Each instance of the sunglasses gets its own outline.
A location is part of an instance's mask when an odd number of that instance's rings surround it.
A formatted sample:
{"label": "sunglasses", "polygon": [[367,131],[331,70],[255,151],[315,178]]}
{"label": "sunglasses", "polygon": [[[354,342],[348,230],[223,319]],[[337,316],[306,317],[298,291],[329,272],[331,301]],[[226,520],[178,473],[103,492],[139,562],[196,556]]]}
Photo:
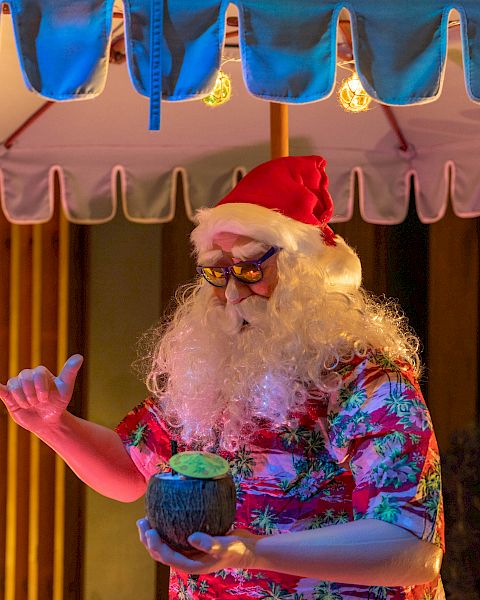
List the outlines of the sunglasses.
{"label": "sunglasses", "polygon": [[280,249],[276,247],[271,247],[262,257],[257,260],[250,260],[223,267],[221,266],[208,267],[204,266],[197,266],[196,271],[205,278],[207,282],[216,287],[224,287],[227,285],[229,276],[231,275],[241,282],[247,284],[253,284],[262,280],[263,274],[261,264],[276,253]]}

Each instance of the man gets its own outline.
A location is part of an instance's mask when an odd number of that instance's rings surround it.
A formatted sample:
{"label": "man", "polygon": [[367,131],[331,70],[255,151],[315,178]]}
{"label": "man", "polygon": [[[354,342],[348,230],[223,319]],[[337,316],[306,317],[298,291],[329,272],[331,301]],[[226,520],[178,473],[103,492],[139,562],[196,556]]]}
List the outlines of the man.
{"label": "man", "polygon": [[360,287],[361,271],[357,256],[327,225],[333,210],[322,157],[290,157],[270,161],[254,169],[215,208],[199,211],[193,237],[200,278],[180,293],[178,307],[168,323],[151,332],[146,381],[152,396],[127,415],[115,433],[65,413],[82,357],[72,357],[56,379],[43,368],[24,371],[0,392],[15,421],[34,432],[56,450],[88,485],[105,495],[126,501],[140,497],[151,474],[166,468],[172,438],[178,442],[180,450],[199,448],[217,452],[229,460],[239,493],[234,531],[221,538],[195,532],[189,540],[197,552],[184,555],[164,545],[145,519],[138,521],[140,537],[153,558],[171,566],[170,598],[362,598],[417,599],[444,598],[438,574],[443,550],[443,529],[438,451],[429,415],[416,380],[419,370],[416,340],[393,309],[373,301]]}

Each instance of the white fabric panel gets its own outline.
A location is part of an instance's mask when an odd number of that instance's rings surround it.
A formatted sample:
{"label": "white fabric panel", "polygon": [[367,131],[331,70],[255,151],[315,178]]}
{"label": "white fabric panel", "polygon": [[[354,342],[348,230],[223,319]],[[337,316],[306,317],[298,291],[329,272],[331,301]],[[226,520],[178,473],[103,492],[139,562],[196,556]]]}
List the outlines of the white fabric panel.
{"label": "white fabric panel", "polygon": [[30,152],[20,151],[15,153],[15,158],[12,162],[10,154],[0,157],[0,193],[2,204],[2,208],[7,219],[13,223],[33,224],[47,222],[53,215],[53,197],[50,193],[50,180],[54,175],[44,163],[37,160],[37,155]]}
{"label": "white fabric panel", "polygon": [[480,136],[475,139],[471,140],[469,150],[462,156],[462,160],[458,160],[453,166],[452,173],[452,191],[453,199],[452,203],[454,212],[459,216],[465,218],[480,217]]}

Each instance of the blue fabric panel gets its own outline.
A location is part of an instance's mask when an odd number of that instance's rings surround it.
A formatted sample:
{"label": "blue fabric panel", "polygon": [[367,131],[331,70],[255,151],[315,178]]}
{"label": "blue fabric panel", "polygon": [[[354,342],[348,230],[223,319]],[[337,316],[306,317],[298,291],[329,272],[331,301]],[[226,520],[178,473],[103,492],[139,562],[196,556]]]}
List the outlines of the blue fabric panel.
{"label": "blue fabric panel", "polygon": [[92,96],[99,93],[103,88],[107,72],[106,48],[110,33],[113,0],[13,0],[10,4],[24,78],[28,87],[46,97],[56,100],[61,100]]}
{"label": "blue fabric panel", "polygon": [[[471,98],[480,101],[480,0],[459,0],[455,3],[441,0],[353,0],[342,2],[331,0],[235,0],[240,13],[240,43],[245,80],[250,91],[258,97],[288,102],[308,102],[325,98],[333,90],[336,61],[336,27],[339,12],[343,6],[350,11],[353,25],[353,43],[359,74],[368,92],[375,98],[389,104],[411,104],[432,99],[439,93],[445,63],[448,13],[454,7],[461,13],[462,22],[466,86]],[[57,100],[90,97],[102,91],[108,64],[106,53],[112,22],[112,0],[10,0],[21,63],[27,85],[42,95]],[[211,90],[221,59],[225,12],[229,0],[155,0],[162,11],[163,24],[155,37],[151,37],[151,0],[125,0],[127,51],[131,78],[138,92],[149,97],[151,82],[161,80],[162,97],[169,100],[183,100],[206,94]],[[154,69],[150,69],[152,38],[160,52],[154,58]]]}
{"label": "blue fabric panel", "polygon": [[276,0],[236,0],[240,15],[241,47],[245,80],[249,90],[254,94],[264,98],[295,102],[305,102],[317,100],[329,95],[334,84],[336,64],[336,33],[337,15],[342,6],[337,2],[315,2],[311,0],[280,1]]}
{"label": "blue fabric panel", "polygon": [[463,1],[465,18],[462,22],[462,33],[463,57],[465,68],[465,79],[468,93],[472,100],[480,101],[480,2],[477,0],[470,0],[469,2]]}
{"label": "blue fabric panel", "polygon": [[241,28],[241,48],[246,83],[250,91],[259,97],[290,102],[307,102],[328,97],[334,83],[337,15],[342,7],[347,8],[351,14],[353,43],[357,69],[365,88],[371,96],[387,104],[400,105],[412,104],[435,98],[440,90],[446,55],[448,15],[452,7],[460,11],[464,29],[467,87],[473,100],[480,97],[480,2],[476,0],[462,0],[452,4],[442,0],[352,0],[345,2],[302,0],[289,1],[267,0],[235,0],[240,12]]}
{"label": "blue fabric panel", "polygon": [[446,48],[446,29],[448,12],[442,24],[444,2],[409,0],[382,0],[382,2],[364,2],[352,0],[352,11],[354,53],[359,75],[366,90],[373,97],[389,104],[405,104],[418,102],[437,95],[440,87]]}
{"label": "blue fabric panel", "polygon": [[[224,12],[226,4],[222,7],[222,2],[217,0],[166,0],[162,3],[164,8],[163,23],[163,47],[162,52],[163,98],[171,100],[181,100],[207,93],[212,89],[220,63],[224,32]],[[150,79],[149,75],[150,63],[150,36],[149,32],[150,10],[150,0],[127,0],[127,44],[130,74],[137,91],[146,96],[150,95]]]}

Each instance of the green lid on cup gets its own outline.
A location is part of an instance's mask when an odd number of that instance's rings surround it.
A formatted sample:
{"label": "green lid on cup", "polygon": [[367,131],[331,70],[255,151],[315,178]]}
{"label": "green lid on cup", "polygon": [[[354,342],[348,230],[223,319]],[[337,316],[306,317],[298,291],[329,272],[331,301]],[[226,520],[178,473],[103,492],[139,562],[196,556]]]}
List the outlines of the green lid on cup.
{"label": "green lid on cup", "polygon": [[169,464],[172,469],[178,473],[187,477],[206,479],[218,478],[223,476],[229,471],[229,463],[223,458],[213,453],[200,451],[186,451],[174,455],[169,459]]}

